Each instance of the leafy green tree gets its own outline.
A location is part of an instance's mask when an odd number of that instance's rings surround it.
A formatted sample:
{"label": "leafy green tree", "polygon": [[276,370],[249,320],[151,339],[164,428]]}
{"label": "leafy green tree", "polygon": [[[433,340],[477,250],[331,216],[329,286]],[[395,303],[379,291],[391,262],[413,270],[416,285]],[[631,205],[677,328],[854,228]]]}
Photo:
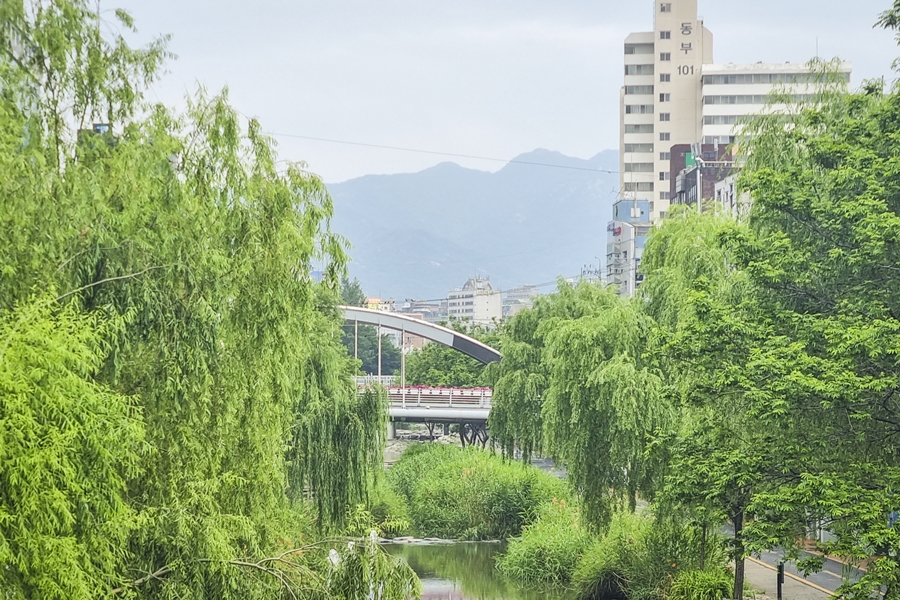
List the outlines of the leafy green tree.
{"label": "leafy green tree", "polygon": [[[24,386],[23,374],[49,373],[19,397],[2,396],[21,412],[49,393],[62,405],[68,397],[85,400],[85,407],[65,413],[35,412],[30,427],[51,436],[72,436],[72,453],[46,481],[55,514],[64,519],[66,503],[80,501],[73,522],[60,522],[56,530],[39,520],[15,523],[36,533],[33,543],[20,531],[0,542],[0,550],[19,567],[6,591],[14,597],[32,597],[37,585],[45,598],[91,598],[102,596],[256,598],[355,594],[349,578],[327,577],[327,562],[319,550],[290,554],[292,547],[313,544],[310,520],[323,530],[338,530],[352,505],[363,500],[374,473],[381,468],[386,399],[374,393],[359,396],[349,377],[355,367],[339,344],[338,282],[345,265],[343,242],[327,228],[333,205],[322,182],[298,167],[277,168],[273,145],[253,119],[246,123],[228,104],[226,95],[197,94],[184,115],[142,102],[141,90],[155,78],[166,52],[163,39],[142,50],[131,49],[120,36],[107,42],[99,14],[83,0],[15,1],[0,4],[0,322],[8,323],[28,307],[35,290],[58,290],[44,313],[34,318],[48,335],[46,354],[6,326],[12,356],[3,385]],[[56,572],[71,564],[73,586],[53,590],[32,578],[43,560],[31,554],[45,531],[47,541],[73,533],[48,550]],[[357,549],[358,558],[377,571],[396,598],[405,597],[392,582],[411,582],[408,570]],[[16,469],[27,456],[5,456],[0,477],[15,486]],[[73,333],[73,356],[59,352],[53,323]],[[112,135],[78,131],[93,120],[111,123]],[[312,264],[326,264],[323,284],[315,285],[309,275]],[[11,499],[13,512],[43,501],[24,497]],[[144,445],[133,466],[134,436],[139,432]],[[124,397],[134,422],[119,422]],[[4,445],[2,451],[28,451],[26,445]],[[116,17],[126,29],[132,21],[121,11]],[[82,423],[87,440],[79,439],[75,423]],[[100,497],[92,479],[107,486]],[[39,519],[31,507],[21,518]]]}
{"label": "leafy green tree", "polygon": [[[900,374],[896,333],[900,327],[900,281],[897,277],[900,191],[896,174],[898,149],[893,131],[900,115],[900,96],[896,87],[887,94],[878,85],[867,85],[861,93],[837,95],[796,112],[787,128],[764,117],[751,124],[748,165],[742,182],[753,196],[752,233],[731,238],[737,263],[748,272],[758,291],[758,303],[773,319],[773,339],[782,339],[791,352],[781,357],[780,376],[769,380],[770,410],[802,415],[806,424],[802,448],[807,465],[805,470],[754,500],[754,510],[765,517],[750,529],[761,539],[788,543],[811,518],[826,523],[838,540],[821,548],[853,558],[869,556],[874,549],[879,557],[859,584],[847,590],[865,595],[884,585],[890,598],[900,594],[900,549],[889,515],[896,510],[895,485],[900,468],[895,447],[898,434],[896,398]],[[800,512],[809,515],[805,521],[795,517]]]}
{"label": "leafy green tree", "polygon": [[[445,387],[479,387],[489,385],[489,379],[484,364],[452,348],[436,343],[427,343],[424,347],[411,352],[406,359],[406,380],[408,385],[415,385]],[[490,345],[497,344],[498,335],[486,328],[461,321],[455,321],[450,324],[455,330]]]}
{"label": "leafy green tree", "polygon": [[349,276],[344,275],[341,279],[340,295],[342,304],[348,306],[354,306],[361,307],[365,306],[366,298],[359,281],[356,277],[350,280]]}
{"label": "leafy green tree", "polygon": [[[376,327],[365,325],[358,325],[358,329],[354,330],[354,324],[345,324],[342,329],[341,343],[350,357],[357,356],[358,372],[370,375],[377,375],[379,371],[378,362],[378,336]],[[381,334],[381,375],[392,375],[399,374],[401,363],[400,351],[387,334]]]}

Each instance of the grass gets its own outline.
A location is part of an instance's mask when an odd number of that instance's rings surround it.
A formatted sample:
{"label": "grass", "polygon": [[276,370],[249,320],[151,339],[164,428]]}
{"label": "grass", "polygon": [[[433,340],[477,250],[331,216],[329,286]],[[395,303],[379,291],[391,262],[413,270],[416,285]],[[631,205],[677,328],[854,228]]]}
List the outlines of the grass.
{"label": "grass", "polygon": [[531,585],[537,584],[568,585],[578,562],[590,542],[590,537],[579,521],[579,513],[577,507],[563,500],[554,500],[543,506],[537,519],[533,524],[526,526],[520,538],[511,540],[506,553],[498,561],[498,568],[507,576],[519,582]]}
{"label": "grass", "polygon": [[410,447],[389,471],[387,478],[389,485],[407,504],[412,533],[419,536],[469,540],[504,539],[519,535],[524,526],[534,521],[542,505],[555,499],[566,499],[569,495],[564,482],[533,467],[507,461],[492,453],[475,448],[462,448],[440,444],[421,444]]}

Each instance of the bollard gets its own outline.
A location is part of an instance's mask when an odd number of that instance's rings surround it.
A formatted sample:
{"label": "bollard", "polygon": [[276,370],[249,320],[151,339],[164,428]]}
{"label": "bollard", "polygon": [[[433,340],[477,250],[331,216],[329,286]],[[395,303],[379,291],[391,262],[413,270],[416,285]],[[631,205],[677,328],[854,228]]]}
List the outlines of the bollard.
{"label": "bollard", "polygon": [[777,600],[783,600],[783,587],[785,575],[784,574],[784,562],[779,562],[777,570]]}

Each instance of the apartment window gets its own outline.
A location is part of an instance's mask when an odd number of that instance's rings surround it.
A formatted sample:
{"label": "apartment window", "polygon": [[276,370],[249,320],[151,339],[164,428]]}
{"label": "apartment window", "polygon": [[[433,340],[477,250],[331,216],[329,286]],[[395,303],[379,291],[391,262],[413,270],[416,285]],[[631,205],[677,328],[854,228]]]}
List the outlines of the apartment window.
{"label": "apartment window", "polygon": [[650,124],[625,124],[625,133],[654,133],[654,125]]}
{"label": "apartment window", "polygon": [[654,110],[654,106],[651,104],[647,105],[625,105],[625,114],[653,114]]}
{"label": "apartment window", "polygon": [[659,180],[662,181],[669,181],[670,179],[670,173],[668,172],[659,172]]}
{"label": "apartment window", "polygon": [[625,65],[625,75],[652,75],[654,72],[654,64],[647,64],[645,65]]}
{"label": "apartment window", "polygon": [[[781,73],[763,73],[757,74],[717,75],[707,75],[703,76],[703,85],[742,84],[756,84],[761,83],[765,84],[788,83],[794,84],[807,83],[817,83],[822,81],[822,75],[814,73],[780,74]],[[850,73],[839,73],[837,77],[849,82]]]}
{"label": "apartment window", "polygon": [[[714,115],[712,116],[708,115],[704,117],[704,124],[709,125],[736,124],[739,117],[734,115]],[[662,113],[660,116],[662,117]]]}
{"label": "apartment window", "polygon": [[653,167],[653,163],[625,163],[625,172],[652,172]]}
{"label": "apartment window", "polygon": [[671,39],[671,31],[660,31],[660,39],[662,40],[666,40]]}
{"label": "apartment window", "polygon": [[661,152],[659,155],[659,159],[662,160],[670,160],[671,158],[671,153],[669,152]]}
{"label": "apartment window", "polygon": [[670,141],[672,135],[668,132],[660,132],[659,137],[660,141]]}
{"label": "apartment window", "polygon": [[659,101],[662,102],[668,102],[672,99],[670,93],[660,93],[659,96]]}
{"label": "apartment window", "polygon": [[735,136],[704,136],[702,143],[705,144],[717,144],[726,145],[734,143],[735,139]]}
{"label": "apartment window", "polygon": [[625,86],[625,95],[652,95],[654,92],[654,86],[650,85],[644,85],[640,86]]}
{"label": "apartment window", "polygon": [[641,54],[652,54],[654,50],[654,44],[625,44],[625,48],[624,52],[626,55]]}
{"label": "apartment window", "polygon": [[671,74],[667,73],[661,73],[660,76],[660,82],[664,83],[672,81],[671,80]]}
{"label": "apartment window", "polygon": [[666,121],[666,122],[671,120],[671,117],[670,113],[660,113],[660,121]]}
{"label": "apartment window", "polygon": [[660,56],[660,61],[671,61],[671,53],[666,52],[664,53],[660,53],[659,58]]}
{"label": "apartment window", "polygon": [[663,13],[671,13],[672,11],[672,4],[670,3],[661,3],[660,6],[660,12]]}
{"label": "apartment window", "polygon": [[659,192],[659,199],[662,200],[669,200],[670,198],[670,192],[666,191],[662,192]]}
{"label": "apartment window", "polygon": [[626,143],[624,146],[624,152],[629,153],[653,153],[653,144],[645,143],[633,144]]}
{"label": "apartment window", "polygon": [[647,191],[652,192],[654,189],[654,182],[630,182],[624,184],[624,191]]}
{"label": "apartment window", "polygon": [[660,218],[662,219],[666,218],[667,214],[667,212],[665,211],[661,211],[659,215]]}

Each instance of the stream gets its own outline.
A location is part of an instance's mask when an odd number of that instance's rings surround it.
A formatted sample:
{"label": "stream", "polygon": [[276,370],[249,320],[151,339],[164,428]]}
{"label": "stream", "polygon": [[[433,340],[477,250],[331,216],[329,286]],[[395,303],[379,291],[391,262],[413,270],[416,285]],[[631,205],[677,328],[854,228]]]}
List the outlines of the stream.
{"label": "stream", "polygon": [[572,600],[574,595],[551,589],[522,589],[503,577],[495,567],[495,558],[505,550],[505,544],[479,542],[475,543],[427,544],[389,544],[384,547],[391,555],[404,558],[422,580],[424,600]]}

